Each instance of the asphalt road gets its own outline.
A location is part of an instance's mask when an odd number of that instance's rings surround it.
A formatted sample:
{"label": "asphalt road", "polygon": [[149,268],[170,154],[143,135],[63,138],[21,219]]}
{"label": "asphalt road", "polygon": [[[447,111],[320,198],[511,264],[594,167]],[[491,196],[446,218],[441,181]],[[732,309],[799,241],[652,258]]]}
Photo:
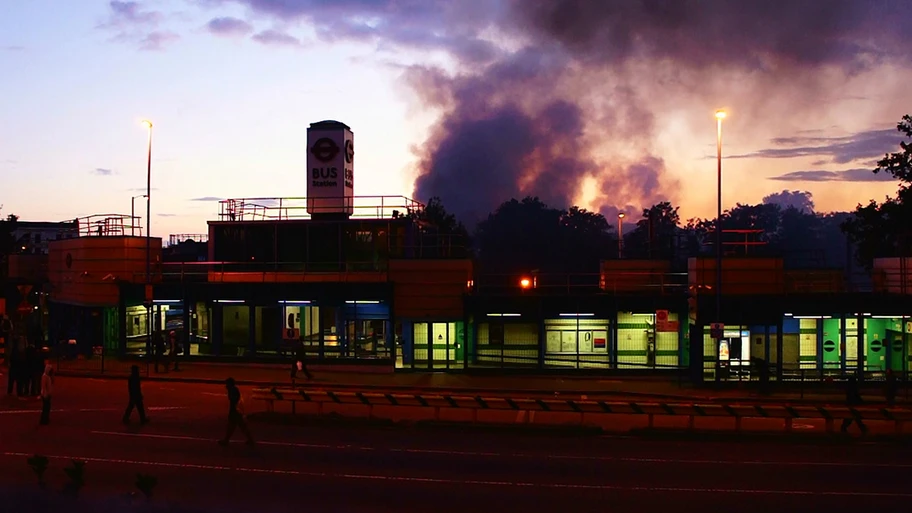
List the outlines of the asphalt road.
{"label": "asphalt road", "polygon": [[250,423],[259,444],[248,448],[236,434],[236,444],[222,448],[215,443],[223,435],[226,404],[222,386],[150,382],[143,385],[152,422],[144,427],[121,425],[120,417],[126,397],[125,383],[59,377],[50,426],[38,427],[38,402],[0,398],[0,483],[34,486],[35,479],[24,460],[35,452],[52,458],[48,479],[51,488],[60,489],[65,479],[61,469],[72,459],[86,460],[86,494],[90,496],[117,495],[131,490],[137,471],[158,477],[157,499],[217,511],[300,512],[304,510],[333,512],[486,511],[636,511],[764,511],[905,509],[912,498],[907,477],[912,474],[912,448],[862,442],[815,445],[745,439],[737,442],[661,441],[635,438],[482,432],[453,429],[410,429],[333,425],[282,425]]}

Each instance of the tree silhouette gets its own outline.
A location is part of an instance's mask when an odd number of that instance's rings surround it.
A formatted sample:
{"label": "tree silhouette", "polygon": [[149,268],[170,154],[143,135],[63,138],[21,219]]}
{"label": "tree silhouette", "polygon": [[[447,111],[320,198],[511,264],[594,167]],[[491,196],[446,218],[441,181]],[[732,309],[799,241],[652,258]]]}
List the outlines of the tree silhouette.
{"label": "tree silhouette", "polygon": [[462,258],[468,255],[470,248],[470,242],[467,229],[455,216],[447,211],[439,197],[432,197],[423,210],[408,213],[408,217],[417,223],[421,228],[419,235],[422,239],[420,245],[424,250],[437,251],[439,257]]}
{"label": "tree silhouette", "polygon": [[897,125],[897,130],[903,134],[907,140],[900,143],[901,151],[888,154],[877,163],[873,173],[888,173],[900,182],[896,197],[887,197],[883,203],[878,204],[874,199],[866,205],[858,205],[852,218],[843,223],[842,227],[857,248],[856,252],[859,263],[869,269],[873,266],[873,258],[908,255],[912,246],[912,132],[912,116],[906,114]]}
{"label": "tree silhouette", "polygon": [[576,207],[565,210],[550,207],[536,197],[527,197],[521,200],[513,199],[502,204],[478,225],[474,238],[474,247],[477,255],[479,269],[486,274],[515,275],[537,271],[542,274],[575,273],[597,275],[600,261],[611,257],[616,249],[612,227],[601,214]]}
{"label": "tree silhouette", "polygon": [[678,211],[679,207],[675,207],[669,201],[661,202],[643,210],[642,217],[636,224],[636,228],[624,236],[625,256],[636,258],[649,258],[670,259],[677,255],[680,235],[680,217]]}

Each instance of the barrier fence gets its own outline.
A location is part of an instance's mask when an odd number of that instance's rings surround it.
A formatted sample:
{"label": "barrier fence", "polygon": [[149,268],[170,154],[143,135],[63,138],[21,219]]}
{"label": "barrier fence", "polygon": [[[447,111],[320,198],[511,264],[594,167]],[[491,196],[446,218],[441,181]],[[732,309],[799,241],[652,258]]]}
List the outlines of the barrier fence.
{"label": "barrier fence", "polygon": [[561,425],[571,423],[582,426],[592,423],[594,416],[621,415],[646,416],[649,428],[654,428],[656,417],[683,417],[687,419],[689,429],[694,429],[696,418],[728,418],[734,420],[736,431],[742,431],[742,419],[781,419],[787,432],[793,431],[795,419],[821,419],[825,421],[826,431],[831,434],[835,429],[835,420],[851,419],[893,422],[896,434],[903,434],[904,424],[912,419],[912,407],[861,407],[824,404],[812,405],[724,404],[708,404],[677,402],[616,402],[600,400],[576,399],[455,395],[434,393],[426,394],[379,393],[283,388],[258,388],[253,391],[253,399],[265,401],[267,412],[275,412],[275,402],[291,402],[292,414],[297,413],[297,402],[315,406],[317,416],[344,409],[349,412],[354,408],[360,415],[370,418],[380,417],[377,410],[383,408],[407,408],[424,411],[423,421],[457,420],[445,412],[462,410],[470,413],[469,419],[462,416],[459,420],[472,423],[485,422],[478,417],[481,412],[507,412],[519,414],[516,418],[528,424],[535,413],[562,414]]}

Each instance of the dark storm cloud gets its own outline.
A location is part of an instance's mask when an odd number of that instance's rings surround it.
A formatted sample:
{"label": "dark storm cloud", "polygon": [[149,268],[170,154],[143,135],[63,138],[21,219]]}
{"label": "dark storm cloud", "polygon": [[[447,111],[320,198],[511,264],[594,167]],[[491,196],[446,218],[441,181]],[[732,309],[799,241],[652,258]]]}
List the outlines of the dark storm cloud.
{"label": "dark storm cloud", "polygon": [[826,182],[835,181],[858,182],[886,182],[895,181],[894,177],[886,173],[879,173],[875,174],[872,169],[858,168],[840,171],[818,170],[796,171],[773,177],[769,177],[770,180],[783,181]]}
{"label": "dark storm cloud", "polygon": [[776,138],[771,141],[774,145],[788,147],[780,148],[770,148],[747,154],[730,156],[730,158],[785,158],[808,157],[826,157],[826,160],[816,160],[817,164],[829,162],[843,164],[861,160],[869,161],[873,158],[882,156],[891,151],[895,151],[902,139],[895,129],[873,130],[842,137],[809,137],[801,136]]}
{"label": "dark storm cloud", "polygon": [[244,4],[256,13],[268,15],[281,20],[299,20],[312,24],[319,39],[329,42],[344,40],[375,44],[382,49],[410,48],[423,50],[444,50],[470,62],[488,62],[499,53],[495,45],[477,37],[477,31],[483,27],[500,2],[487,0],[461,0],[457,2],[442,0],[226,0],[222,3]]}

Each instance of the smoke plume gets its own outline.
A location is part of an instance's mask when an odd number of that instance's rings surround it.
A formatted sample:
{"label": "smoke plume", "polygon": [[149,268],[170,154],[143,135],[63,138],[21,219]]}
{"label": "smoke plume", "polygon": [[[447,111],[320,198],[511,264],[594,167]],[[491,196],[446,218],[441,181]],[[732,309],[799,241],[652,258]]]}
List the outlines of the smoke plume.
{"label": "smoke plume", "polygon": [[620,209],[643,208],[662,200],[676,200],[677,182],[667,174],[664,160],[655,152],[656,120],[652,112],[674,108],[675,101],[704,100],[710,109],[718,88],[734,86],[725,74],[749,78],[744,93],[763,90],[769,102],[809,94],[834,72],[851,76],[897,55],[908,64],[912,38],[901,26],[912,18],[900,1],[864,1],[798,2],[786,0],[514,0],[497,23],[502,39],[515,47],[484,65],[458,66],[455,72],[413,66],[406,77],[424,105],[441,110],[441,118],[423,147],[414,195],[421,200],[438,195],[449,209],[468,222],[480,219],[508,198],[535,194],[553,206],[566,207],[587,193],[600,211],[610,216]]}
{"label": "smoke plume", "polygon": [[440,113],[427,140],[418,149],[419,164],[414,194],[421,201],[439,195],[448,209],[470,224],[510,198],[535,195],[559,208],[583,199],[606,214],[646,207],[663,200],[678,201],[679,184],[665,168],[681,164],[664,160],[669,119],[694,118],[703,126],[712,123],[712,111],[728,102],[738,105],[738,119],[812,119],[841,97],[840,87],[850,78],[883,66],[908,67],[912,53],[912,13],[907,0],[210,0],[217,3],[237,3],[266,16],[307,22],[324,41],[348,40],[374,44],[379,50],[421,52],[420,63],[435,60],[439,65],[407,65],[404,77],[421,106]]}

